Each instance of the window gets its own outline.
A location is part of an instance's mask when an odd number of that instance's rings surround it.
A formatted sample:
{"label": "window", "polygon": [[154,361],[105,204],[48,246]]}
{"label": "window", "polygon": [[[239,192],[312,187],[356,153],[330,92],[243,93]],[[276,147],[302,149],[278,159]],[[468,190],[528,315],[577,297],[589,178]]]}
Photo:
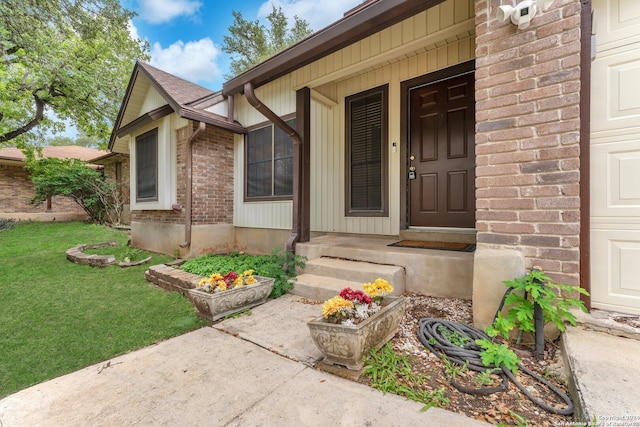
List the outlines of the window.
{"label": "window", "polygon": [[[269,125],[249,131],[246,141],[246,199],[285,198],[291,198],[293,191],[293,140],[277,126]],[[285,122],[295,130],[296,123],[295,118]]]}
{"label": "window", "polygon": [[137,137],[135,146],[136,152],[136,201],[158,201],[158,131],[155,129]]}
{"label": "window", "polygon": [[346,132],[347,168],[346,179],[347,183],[346,202],[346,216],[388,216],[387,173],[387,125],[388,91],[387,86],[383,86],[346,98]]}

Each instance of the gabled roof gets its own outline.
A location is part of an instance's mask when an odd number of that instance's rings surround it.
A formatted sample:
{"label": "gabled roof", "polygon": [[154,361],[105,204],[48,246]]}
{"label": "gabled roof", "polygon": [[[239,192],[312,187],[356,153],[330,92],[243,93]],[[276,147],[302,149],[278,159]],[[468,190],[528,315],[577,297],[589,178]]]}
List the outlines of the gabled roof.
{"label": "gabled roof", "polygon": [[222,92],[226,97],[242,92],[246,83],[251,82],[256,88],[302,67],[367,37],[443,2],[445,0],[381,0],[379,1],[366,1],[362,4],[347,12],[343,18],[286,49],[243,73],[224,83]]}
{"label": "gabled roof", "polygon": [[[122,135],[121,129],[127,133],[150,122],[173,112],[184,118],[196,120],[237,133],[246,133],[246,128],[236,123],[228,121],[227,118],[203,109],[225,99],[220,92],[214,92],[208,89],[168,73],[143,62],[138,61],[135,65],[122,103],[114,127],[109,143],[109,149],[113,148],[116,137]],[[144,114],[129,123],[123,123],[123,119],[133,91],[136,84],[141,84],[140,78],[146,80],[166,101],[168,105]]]}
{"label": "gabled roof", "polygon": [[[109,152],[81,146],[48,146],[46,147],[42,147],[42,156],[64,159],[79,159],[85,161],[90,161],[96,158],[109,154]],[[21,149],[8,147],[0,149],[0,163],[3,162],[17,164],[21,163],[25,160],[25,156]]]}

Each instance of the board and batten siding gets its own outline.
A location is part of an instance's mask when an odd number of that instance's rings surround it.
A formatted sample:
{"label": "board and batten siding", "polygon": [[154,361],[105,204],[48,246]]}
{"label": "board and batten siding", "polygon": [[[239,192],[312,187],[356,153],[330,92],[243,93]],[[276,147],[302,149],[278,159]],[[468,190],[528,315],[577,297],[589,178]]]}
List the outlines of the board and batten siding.
{"label": "board and batten siding", "polygon": [[[474,14],[473,0],[448,0],[448,1],[321,59],[256,90],[257,97],[280,116],[295,112],[295,90],[306,86],[312,88],[311,117],[311,231],[387,235],[399,234],[401,209],[400,204],[400,164],[400,143],[401,82],[471,60],[475,55]],[[345,97],[386,84],[389,89],[388,164],[389,217],[346,217],[345,209]],[[287,229],[291,227],[292,205],[290,201],[266,202],[244,202],[244,138],[236,135],[235,201],[234,222],[236,226]],[[262,115],[250,106],[242,96],[236,96],[236,119],[245,126],[249,127],[266,121]],[[394,152],[392,145],[393,141],[398,143]]]}
{"label": "board and batten siding", "polygon": [[[244,136],[235,135],[234,161],[236,166],[234,170],[234,225],[238,227],[270,228],[277,229],[292,229],[292,201],[244,202],[244,187],[245,183],[244,172],[245,167]],[[281,117],[295,112],[296,106],[296,93],[291,87],[290,76],[287,75],[255,90],[256,97]],[[244,96],[237,95],[235,99],[235,119],[248,128],[257,125],[269,123],[266,118],[249,104]]]}

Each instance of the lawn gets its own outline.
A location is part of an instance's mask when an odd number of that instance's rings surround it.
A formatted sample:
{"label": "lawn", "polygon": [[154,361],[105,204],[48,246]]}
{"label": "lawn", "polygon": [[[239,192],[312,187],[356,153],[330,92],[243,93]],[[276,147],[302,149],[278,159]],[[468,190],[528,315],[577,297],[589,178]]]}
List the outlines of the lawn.
{"label": "lawn", "polygon": [[[127,234],[104,227],[77,222],[67,223],[49,223],[27,222],[0,231],[0,398],[30,386],[201,327],[207,323],[198,318],[190,302],[179,294],[167,292],[145,282],[144,273],[148,265],[126,268],[112,266],[101,269],[77,265],[66,260],[65,251],[78,244],[117,241],[122,245],[114,251],[126,252]],[[153,254],[152,264],[167,262],[171,257]]]}

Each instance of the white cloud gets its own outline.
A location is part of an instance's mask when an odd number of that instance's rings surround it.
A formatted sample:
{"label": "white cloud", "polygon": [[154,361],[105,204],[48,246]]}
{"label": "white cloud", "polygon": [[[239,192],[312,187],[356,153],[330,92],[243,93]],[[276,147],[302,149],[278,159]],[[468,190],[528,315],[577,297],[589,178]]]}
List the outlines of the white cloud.
{"label": "white cloud", "polygon": [[344,13],[361,3],[364,0],[325,0],[321,1],[315,0],[269,0],[261,5],[258,14],[260,18],[266,17],[272,10],[272,4],[277,8],[281,7],[284,13],[289,19],[289,24],[293,24],[293,16],[297,16],[302,19],[306,20],[310,25],[313,31],[317,31],[342,18]]}
{"label": "white cloud", "polygon": [[191,0],[139,0],[140,14],[141,18],[153,24],[157,24],[170,21],[174,18],[181,16],[191,16],[195,14],[203,4],[199,1]]}
{"label": "white cloud", "polygon": [[131,21],[130,19],[128,22],[128,28],[131,39],[135,40],[140,39],[140,37],[137,29],[133,23],[132,19]]}
{"label": "white cloud", "polygon": [[180,40],[164,49],[158,41],[154,43],[151,50],[151,65],[192,82],[209,82],[213,81],[221,76],[220,70],[216,62],[221,51],[216,47],[209,37],[196,41],[190,41],[186,43]]}

